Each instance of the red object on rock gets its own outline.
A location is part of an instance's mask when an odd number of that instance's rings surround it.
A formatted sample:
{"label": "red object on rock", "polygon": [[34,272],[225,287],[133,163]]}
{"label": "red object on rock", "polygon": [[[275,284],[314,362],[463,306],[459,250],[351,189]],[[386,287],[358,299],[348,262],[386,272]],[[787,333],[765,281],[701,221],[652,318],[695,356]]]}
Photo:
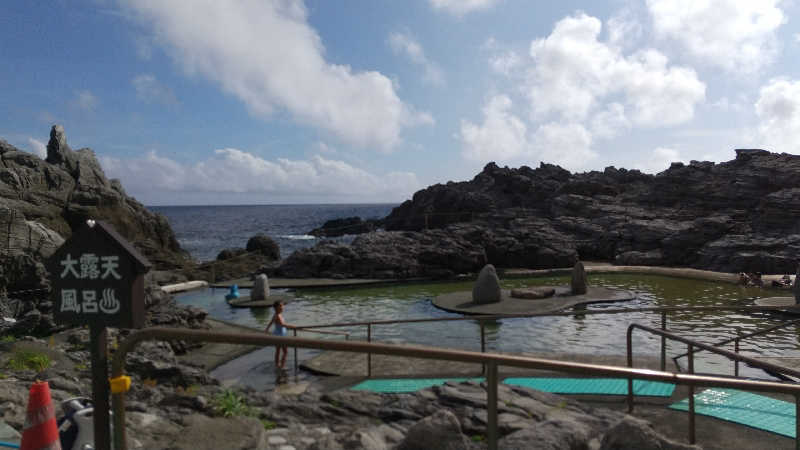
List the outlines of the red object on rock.
{"label": "red object on rock", "polygon": [[52,402],[48,382],[36,382],[30,388],[27,412],[20,446],[21,450],[61,450],[57,423],[55,416],[55,409]]}

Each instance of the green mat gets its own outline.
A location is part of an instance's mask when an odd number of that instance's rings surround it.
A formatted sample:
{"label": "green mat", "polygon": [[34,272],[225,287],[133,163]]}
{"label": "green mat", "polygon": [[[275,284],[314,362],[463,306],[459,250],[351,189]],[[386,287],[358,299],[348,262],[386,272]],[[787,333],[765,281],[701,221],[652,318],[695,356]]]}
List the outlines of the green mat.
{"label": "green mat", "polygon": [[350,388],[353,390],[365,390],[374,392],[389,393],[394,393],[413,392],[436,385],[441,385],[448,381],[453,382],[476,381],[481,382],[485,380],[484,378],[429,378],[425,379],[372,379],[366,380]]}
{"label": "green mat", "polygon": [[[610,395],[627,395],[628,389],[627,379],[603,378],[508,378],[503,381],[507,384],[521,386],[547,392],[565,394],[587,394]],[[674,384],[641,380],[634,380],[633,385],[634,394],[640,396],[651,396],[670,397],[675,388]]]}
{"label": "green mat", "polygon": [[[795,439],[795,404],[764,396],[731,389],[714,388],[705,390],[694,395],[696,413],[709,416],[786,436]],[[688,411],[688,398],[669,406],[672,409]]]}

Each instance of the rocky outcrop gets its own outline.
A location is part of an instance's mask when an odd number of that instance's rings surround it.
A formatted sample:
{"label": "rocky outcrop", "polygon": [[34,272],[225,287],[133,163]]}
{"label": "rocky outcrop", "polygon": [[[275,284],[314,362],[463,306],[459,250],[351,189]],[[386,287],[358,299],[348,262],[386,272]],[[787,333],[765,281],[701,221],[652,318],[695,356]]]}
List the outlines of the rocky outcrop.
{"label": "rocky outcrop", "polygon": [[[450,230],[456,224],[485,224],[484,232],[495,235],[511,231],[517,243],[499,248],[478,231],[473,245],[485,248],[488,262],[503,267],[571,266],[574,262],[563,264],[558,246],[573,249],[582,260],[608,260],[623,264],[684,266],[728,272],[757,271],[765,273],[789,273],[795,270],[800,244],[800,156],[740,148],[734,160],[717,164],[710,162],[673,163],[668,169],[656,175],[609,167],[602,171],[573,174],[559,167],[543,163],[536,170],[525,166],[516,169],[489,164],[471,181],[435,185],[418,192],[383,219],[386,230],[430,233],[432,229]],[[541,250],[543,243],[549,244],[550,250]]]}
{"label": "rocky outcrop", "polygon": [[147,210],[144,206],[124,192],[118,180],[107,179],[93,151],[87,148],[74,151],[69,147],[63,127],[56,125],[51,129],[46,160],[19,150],[4,141],[0,147],[0,248],[8,249],[11,254],[28,254],[38,261],[46,258],[79,226],[89,218],[108,222],[123,236],[129,240],[158,267],[173,268],[183,264],[188,255],[181,249],[165,217]]}
{"label": "rocky outcrop", "polygon": [[308,232],[309,235],[320,237],[337,237],[347,235],[361,234],[373,231],[377,229],[381,226],[381,222],[373,219],[364,220],[359,217],[349,217],[345,218],[335,219],[326,221],[323,225]]}
{"label": "rocky outcrop", "polygon": [[189,257],[180,247],[165,217],[151,212],[133,198],[126,195],[118,180],[108,180],[92,150],[87,148],[74,151],[69,147],[63,127],[55,124],[51,131],[45,160],[16,148],[0,139],[0,253],[3,257],[0,261],[0,300],[14,311],[9,318],[17,322],[0,321],[0,333],[40,335],[52,331],[54,326],[51,316],[52,302],[48,299],[50,284],[43,262],[71,235],[72,231],[90,219],[107,221],[118,232],[132,243],[158,268],[172,269],[183,265]]}
{"label": "rocky outcrop", "polygon": [[523,267],[540,268],[572,266],[577,260],[576,245],[537,218],[516,218],[499,215],[494,217],[469,223],[456,223],[442,229],[413,232],[381,231],[359,235],[349,246],[326,240],[312,248],[297,251],[288,257],[275,272],[278,276],[295,277],[340,277],[407,278],[421,277],[442,278],[464,273],[477,273],[487,262],[502,267]]}
{"label": "rocky outcrop", "polygon": [[262,234],[258,234],[249,239],[246,245],[246,252],[257,253],[267,257],[267,259],[273,261],[280,260],[280,246],[271,238]]}

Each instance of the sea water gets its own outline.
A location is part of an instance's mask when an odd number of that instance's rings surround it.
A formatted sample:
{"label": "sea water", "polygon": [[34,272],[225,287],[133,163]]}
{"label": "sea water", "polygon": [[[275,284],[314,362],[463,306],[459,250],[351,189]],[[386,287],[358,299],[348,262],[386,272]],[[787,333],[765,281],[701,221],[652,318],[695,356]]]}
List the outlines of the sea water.
{"label": "sea water", "polygon": [[[229,206],[153,206],[148,209],[166,216],[182,248],[190,253],[192,257],[199,261],[214,260],[221,250],[235,247],[244,248],[249,238],[257,234],[266,234],[277,242],[281,250],[281,256],[285,258],[297,249],[311,247],[320,240],[308,234],[313,229],[321,226],[328,220],[350,217],[359,217],[363,219],[379,219],[388,215],[396,204],[331,204],[329,205],[251,205]],[[348,243],[356,236],[346,235],[333,240]]]}

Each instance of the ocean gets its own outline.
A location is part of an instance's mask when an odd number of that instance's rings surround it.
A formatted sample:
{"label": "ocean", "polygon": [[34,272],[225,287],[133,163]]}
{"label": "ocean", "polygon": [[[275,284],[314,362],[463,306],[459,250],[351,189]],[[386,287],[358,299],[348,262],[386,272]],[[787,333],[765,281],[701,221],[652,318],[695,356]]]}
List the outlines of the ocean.
{"label": "ocean", "polygon": [[[249,238],[261,232],[274,239],[280,246],[282,259],[298,249],[312,247],[320,240],[307,233],[313,229],[319,227],[327,220],[357,216],[366,219],[377,219],[386,217],[397,204],[328,204],[326,205],[251,205],[229,206],[151,206],[147,208],[166,216],[182,248],[190,253],[193,258],[199,261],[214,260],[219,252],[226,248],[239,247],[244,248]],[[348,243],[356,237],[351,235],[333,239]]]}

